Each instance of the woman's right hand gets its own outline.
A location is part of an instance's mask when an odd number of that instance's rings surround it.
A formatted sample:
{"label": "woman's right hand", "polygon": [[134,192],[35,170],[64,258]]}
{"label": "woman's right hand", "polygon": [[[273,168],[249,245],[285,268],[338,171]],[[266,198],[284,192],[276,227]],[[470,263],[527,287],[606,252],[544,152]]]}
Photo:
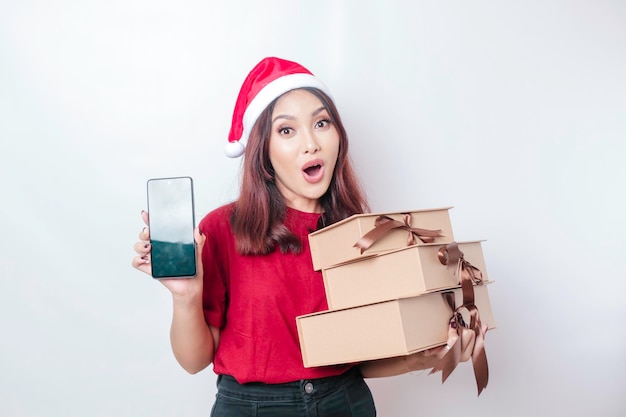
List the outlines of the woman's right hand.
{"label": "woman's right hand", "polygon": [[[192,297],[201,295],[203,286],[203,267],[201,259],[202,249],[206,238],[201,233],[197,227],[194,231],[194,237],[196,244],[196,276],[191,278],[187,277],[181,278],[167,278],[158,280],[176,297]],[[149,215],[146,211],[142,211],[141,215],[143,220],[146,225],[139,233],[139,241],[135,243],[134,248],[137,254],[132,261],[132,266],[152,277],[151,254],[149,222]]]}

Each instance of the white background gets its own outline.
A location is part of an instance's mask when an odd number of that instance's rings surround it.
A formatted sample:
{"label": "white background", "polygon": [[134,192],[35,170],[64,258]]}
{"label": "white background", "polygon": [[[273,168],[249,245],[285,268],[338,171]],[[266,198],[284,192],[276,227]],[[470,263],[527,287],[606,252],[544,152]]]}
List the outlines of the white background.
{"label": "white background", "polygon": [[498,328],[487,333],[486,346],[490,368],[489,388],[477,399],[470,363],[462,364],[442,386],[440,376],[410,375],[369,381],[381,416],[528,416],[625,416],[626,338],[624,331],[626,224],[624,219],[626,166],[626,3],[619,1],[250,1],[136,0],[86,1],[0,0],[0,416],[207,416],[213,402],[215,377],[211,369],[191,377],[175,363],[168,340],[171,305],[168,290],[129,266],[145,203],[145,180],[155,176],[190,175],[195,179],[197,217],[237,196],[240,161],[226,158],[223,152],[237,90],[250,68],[264,56],[275,55],[299,61],[330,85],[351,137],[352,155],[375,212],[450,206],[456,240],[483,239],[489,277],[497,282],[489,288]]}

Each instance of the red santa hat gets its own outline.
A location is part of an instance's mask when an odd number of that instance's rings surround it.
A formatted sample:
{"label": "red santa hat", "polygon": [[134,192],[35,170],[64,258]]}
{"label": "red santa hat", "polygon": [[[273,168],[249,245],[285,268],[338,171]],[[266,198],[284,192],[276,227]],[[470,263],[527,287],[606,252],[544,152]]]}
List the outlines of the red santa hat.
{"label": "red santa hat", "polygon": [[243,83],[236,102],[226,148],[226,156],[233,158],[241,156],[244,152],[248,137],[259,116],[272,101],[286,92],[299,88],[308,87],[317,88],[330,96],[328,88],[307,69],[298,63],[274,57],[268,57],[259,62],[250,72]]}

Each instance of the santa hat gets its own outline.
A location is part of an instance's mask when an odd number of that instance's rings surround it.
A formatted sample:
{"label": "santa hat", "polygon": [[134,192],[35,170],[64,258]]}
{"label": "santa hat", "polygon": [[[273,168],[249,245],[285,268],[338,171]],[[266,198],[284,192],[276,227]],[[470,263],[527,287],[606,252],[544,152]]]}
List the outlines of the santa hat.
{"label": "santa hat", "polygon": [[330,96],[329,89],[307,69],[299,64],[294,62],[274,57],[268,57],[259,62],[251,71],[246,78],[240,90],[234,110],[231,127],[228,138],[229,142],[226,147],[226,156],[233,158],[241,156],[244,152],[248,137],[259,116],[272,101],[286,92],[299,88],[308,87],[317,88]]}

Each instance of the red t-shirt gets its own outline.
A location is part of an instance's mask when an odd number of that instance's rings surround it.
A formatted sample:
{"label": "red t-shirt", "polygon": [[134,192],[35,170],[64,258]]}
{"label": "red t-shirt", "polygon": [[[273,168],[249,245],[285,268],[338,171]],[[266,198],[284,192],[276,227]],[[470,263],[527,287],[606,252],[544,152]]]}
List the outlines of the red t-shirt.
{"label": "red t-shirt", "polygon": [[213,211],[205,216],[199,226],[206,239],[202,257],[204,272],[204,284],[203,305],[207,323],[220,329],[220,342],[215,354],[213,366],[215,373],[232,375],[239,383],[254,382],[279,383],[337,375],[344,372],[349,366],[337,366],[305,368],[303,364],[296,325],[296,316],[326,310],[327,305],[321,272],[313,270],[308,239],[308,234],[315,229],[320,215],[288,209],[284,224],[302,241],[303,249],[298,256],[292,253],[282,254],[278,248],[269,255],[243,256],[237,252],[229,220],[234,204],[228,204]]}

